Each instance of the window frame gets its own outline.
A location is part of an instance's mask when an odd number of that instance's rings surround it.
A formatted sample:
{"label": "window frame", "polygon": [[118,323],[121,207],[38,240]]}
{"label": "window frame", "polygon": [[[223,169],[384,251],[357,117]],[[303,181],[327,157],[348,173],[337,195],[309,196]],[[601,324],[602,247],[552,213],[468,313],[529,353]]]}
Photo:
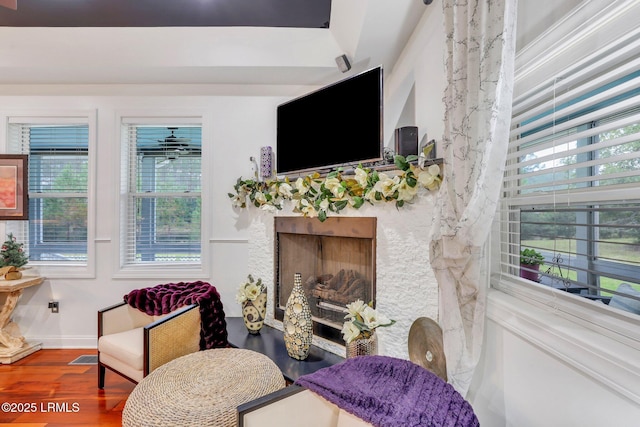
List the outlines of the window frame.
{"label": "window frame", "polygon": [[[97,110],[28,110],[26,111],[4,111],[0,113],[2,127],[0,132],[5,138],[4,142],[5,152],[9,149],[9,122],[36,124],[67,125],[80,124],[88,126],[88,145],[87,162],[88,171],[87,194],[87,262],[76,263],[70,262],[58,263],[54,261],[29,261],[29,266],[37,269],[39,275],[51,278],[96,278],[96,193],[95,189],[96,177],[97,117]],[[29,221],[24,221],[23,227],[28,227]]]}
{"label": "window frame", "polygon": [[134,121],[146,125],[166,126],[170,123],[174,125],[199,125],[202,131],[201,164],[201,190],[200,194],[201,214],[200,236],[201,246],[200,262],[186,263],[182,264],[178,263],[159,262],[155,263],[128,264],[124,262],[126,255],[125,245],[128,228],[127,217],[128,195],[126,178],[129,174],[127,162],[119,155],[114,156],[117,164],[114,170],[119,171],[119,185],[115,187],[117,204],[115,215],[118,229],[117,238],[118,255],[115,259],[114,272],[114,278],[120,279],[137,278],[166,279],[173,276],[183,279],[196,279],[209,276],[210,271],[209,262],[210,254],[209,241],[204,237],[209,235],[211,228],[209,222],[205,219],[211,217],[211,197],[204,197],[211,192],[210,177],[211,173],[206,163],[208,149],[205,140],[210,139],[211,129],[210,119],[201,110],[178,111],[156,110],[125,110],[116,112],[116,126],[118,138],[117,144],[119,153],[127,152],[128,148],[125,135],[126,123]]}
{"label": "window frame", "polygon": [[[595,212],[602,206],[610,202],[620,205],[620,200],[626,200],[630,210],[640,202],[635,183],[619,184],[613,187],[594,185],[598,177],[608,179],[606,175],[599,174],[597,167],[587,164],[576,169],[583,176],[594,180],[585,179],[584,185],[567,190],[552,190],[535,193],[517,194],[515,203],[510,199],[502,199],[503,210],[508,211],[514,215],[512,220],[514,224],[533,224],[523,218],[523,214],[532,214],[555,210],[550,208],[555,202],[557,197],[561,198],[568,194],[572,208],[567,211],[561,202],[557,212],[572,211],[584,220],[576,222],[576,232],[574,237],[563,237],[570,240],[576,240],[575,257],[571,264],[555,265],[550,256],[545,259],[544,267],[565,267],[567,272],[573,269],[577,276],[577,280],[563,280],[569,286],[588,287],[582,296],[608,300],[613,295],[606,287],[602,286],[600,279],[617,277],[619,281],[637,284],[640,276],[640,266],[601,258],[598,254],[598,245],[604,242],[594,238],[602,224],[597,221]],[[602,148],[597,145],[600,132],[589,136],[581,136],[576,139],[576,147],[593,148],[577,156],[588,156],[589,164],[593,159],[593,152]],[[600,121],[609,121],[613,117],[622,115],[618,113],[612,116],[606,116],[567,130],[569,135],[576,135],[586,128],[598,130]],[[518,247],[530,246],[519,240],[522,230],[511,230],[511,236],[515,238],[510,246],[512,252]],[[559,279],[541,269],[540,277],[547,286]],[[638,107],[625,110],[623,116],[637,116]],[[543,175],[553,174],[553,169],[540,169]],[[599,194],[595,201],[592,195],[594,190]],[[538,248],[534,247],[544,253],[552,250]],[[558,250],[556,254],[565,255],[564,250]],[[546,186],[554,188],[554,182],[550,182]],[[640,132],[635,134],[635,139],[640,139]],[[524,163],[530,164],[531,160],[523,160]],[[533,138],[532,143],[538,142]],[[606,133],[607,129],[600,131]],[[548,138],[543,136],[540,140]]]}
{"label": "window frame", "polygon": [[[501,328],[558,359],[568,366],[620,395],[640,404],[640,331],[637,315],[610,308],[601,303],[568,293],[555,290],[501,271],[501,253],[507,253],[508,242],[501,242],[501,233],[507,233],[499,211],[495,218],[488,243],[489,256],[487,260],[490,286],[487,304],[487,317]],[[528,45],[520,49],[516,57],[515,94],[527,93],[536,89],[545,76],[557,75],[559,71],[580,63],[586,58],[598,52],[592,48],[637,37],[640,32],[635,17],[640,13],[640,3],[621,0],[605,1],[582,1],[577,7]],[[618,189],[610,195],[612,199],[620,200],[626,190]],[[586,191],[578,196],[585,202],[591,201]]]}

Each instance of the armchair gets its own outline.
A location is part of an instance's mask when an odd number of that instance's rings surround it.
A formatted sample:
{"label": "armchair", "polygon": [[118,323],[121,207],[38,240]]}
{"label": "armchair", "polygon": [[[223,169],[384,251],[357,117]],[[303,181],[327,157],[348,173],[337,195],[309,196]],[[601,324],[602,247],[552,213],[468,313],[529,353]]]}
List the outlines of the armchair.
{"label": "armchair", "polygon": [[123,302],[98,311],[98,388],[104,388],[105,377],[107,368],[136,383],[160,366],[176,358],[199,350],[201,337],[201,316],[197,304],[186,305],[165,315],[149,315]]}
{"label": "armchair", "polygon": [[245,404],[238,406],[238,427],[297,427],[303,425],[307,427],[373,427],[371,424],[355,416],[304,387],[297,385],[292,385]]}
{"label": "armchair", "polygon": [[[449,384],[432,372],[410,361],[391,357],[374,355],[356,357],[300,377],[296,380],[295,385],[238,407],[238,427],[268,426],[291,427],[302,425],[317,427],[410,426],[443,426],[478,427],[479,423],[471,405]],[[277,414],[287,414],[278,418]]]}

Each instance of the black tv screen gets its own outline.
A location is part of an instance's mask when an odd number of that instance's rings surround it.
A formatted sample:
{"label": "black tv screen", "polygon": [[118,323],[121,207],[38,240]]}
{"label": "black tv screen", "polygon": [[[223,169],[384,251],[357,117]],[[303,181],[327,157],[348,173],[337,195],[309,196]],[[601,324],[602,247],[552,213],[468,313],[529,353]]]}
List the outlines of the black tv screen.
{"label": "black tv screen", "polygon": [[323,171],[340,167],[354,167],[361,163],[367,163],[381,160],[383,156],[383,72],[381,66],[353,76],[277,106],[276,174],[281,175],[292,175],[304,172]]}

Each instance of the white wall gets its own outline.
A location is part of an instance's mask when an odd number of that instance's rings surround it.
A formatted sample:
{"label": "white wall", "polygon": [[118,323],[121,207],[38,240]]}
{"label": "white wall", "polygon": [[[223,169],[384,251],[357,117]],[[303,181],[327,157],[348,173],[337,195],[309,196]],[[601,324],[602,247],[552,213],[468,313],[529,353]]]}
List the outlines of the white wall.
{"label": "white wall", "polygon": [[[266,145],[275,146],[275,107],[283,101],[315,89],[303,86],[163,85],[4,85],[0,91],[0,112],[7,115],[28,111],[50,112],[73,110],[94,110],[97,116],[98,187],[96,245],[97,266],[94,278],[49,277],[41,286],[26,289],[13,317],[28,340],[39,342],[50,348],[77,347],[96,347],[97,309],[120,301],[129,290],[161,283],[189,280],[202,280],[211,282],[221,294],[226,314],[239,317],[241,311],[234,299],[237,287],[246,277],[251,218],[247,212],[234,211],[227,195],[239,176],[249,177],[253,174],[250,156],[259,156],[259,147]],[[212,171],[211,194],[212,214],[206,225],[210,231],[203,244],[209,245],[210,258],[204,261],[210,272],[205,278],[190,275],[140,278],[122,276],[118,271],[118,229],[117,218],[119,143],[116,116],[124,111],[147,111],[151,113],[158,110],[179,112],[185,110],[202,112],[211,125],[211,140],[203,142],[204,165]],[[387,71],[385,92],[389,100],[398,98],[399,102],[385,104],[385,113],[399,118],[409,93],[396,96],[401,90],[395,83],[393,71]],[[415,84],[420,92],[428,91],[432,80],[423,71],[429,64],[421,60],[417,67],[424,77],[413,82],[413,71],[402,76],[409,88]],[[438,128],[441,122],[441,113],[419,121],[420,126]],[[53,299],[60,302],[60,313],[52,314],[46,304]],[[415,262],[420,264],[419,270],[428,264],[427,252],[416,255]],[[406,337],[407,325],[398,327],[400,344]],[[390,315],[397,311],[397,303],[390,303]],[[0,146],[5,145],[5,135],[0,135]],[[414,313],[434,317],[437,313]],[[378,265],[384,266],[386,258],[381,258]]]}
{"label": "white wall", "polygon": [[595,427],[607,426],[626,427],[637,426],[640,415],[638,371],[639,349],[606,332],[596,332],[560,315],[551,308],[543,308],[499,291],[491,290],[489,294],[483,355],[476,371],[468,398],[473,405],[481,424],[496,427],[574,426]]}
{"label": "white wall", "polygon": [[[234,213],[227,195],[240,175],[250,176],[252,172],[249,157],[259,155],[259,146],[274,145],[275,131],[275,106],[288,97],[268,96],[164,96],[106,96],[101,94],[89,96],[80,95],[62,96],[0,96],[0,103],[7,114],[34,109],[45,112],[84,109],[97,111],[98,145],[97,186],[98,192],[96,246],[97,264],[95,278],[48,278],[42,285],[26,289],[13,317],[28,340],[44,342],[45,347],[96,347],[97,309],[123,300],[123,295],[132,289],[162,283],[189,280],[205,280],[216,286],[221,295],[228,315],[240,315],[239,309],[234,302],[236,284],[246,275],[246,227],[242,224],[243,219]],[[205,142],[203,167],[212,170],[211,193],[203,195],[212,199],[213,210],[210,218],[203,218],[209,231],[202,244],[210,246],[210,258],[203,260],[210,273],[207,277],[194,277],[190,275],[159,276],[146,278],[128,278],[118,274],[117,220],[119,144],[116,114],[121,111],[142,111],[157,112],[159,108],[165,111],[199,110],[211,121],[211,139]],[[51,314],[46,305],[50,299],[60,300],[60,314]],[[108,88],[113,92],[119,92],[118,88]],[[170,91],[165,87],[160,93]]]}

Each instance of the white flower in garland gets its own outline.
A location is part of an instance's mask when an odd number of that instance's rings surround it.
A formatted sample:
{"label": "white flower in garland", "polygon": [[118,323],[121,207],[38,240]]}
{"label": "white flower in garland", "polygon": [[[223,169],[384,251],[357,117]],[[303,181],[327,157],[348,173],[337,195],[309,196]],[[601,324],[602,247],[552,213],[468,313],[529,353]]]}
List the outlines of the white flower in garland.
{"label": "white flower in garland", "polygon": [[362,188],[366,188],[368,181],[369,175],[367,171],[365,169],[361,168],[356,168],[355,171],[355,180],[360,187]]}
{"label": "white flower in garland", "polygon": [[329,190],[335,197],[339,198],[344,195],[345,189],[342,185],[341,180],[337,177],[333,177],[331,178],[327,178],[324,183],[325,188]]}
{"label": "white flower in garland", "polygon": [[416,195],[418,190],[417,186],[413,186],[413,187],[409,185],[406,179],[402,179],[397,187],[398,195],[397,200],[408,201],[412,200]]}
{"label": "white flower in garland", "polygon": [[394,194],[399,183],[399,177],[390,177],[386,174],[382,173],[379,176],[379,181],[374,185],[373,190],[381,194],[385,199],[392,196]]}
{"label": "white flower in garland", "polygon": [[427,169],[421,170],[418,174],[418,182],[424,187],[430,190],[433,190],[438,188],[440,181],[439,177],[440,173],[440,169],[438,165],[430,165]]}
{"label": "white flower in garland", "polygon": [[291,198],[293,195],[293,189],[291,185],[285,182],[285,183],[280,184],[278,187],[278,194],[283,197],[287,198]]}
{"label": "white flower in garland", "polygon": [[306,199],[301,199],[299,202],[298,208],[297,208],[304,216],[309,217],[317,217],[318,215],[317,211],[313,205]]}
{"label": "white flower in garland", "polygon": [[310,186],[306,180],[302,178],[298,178],[295,183],[295,188],[297,191],[300,196],[307,194],[311,187]]}

